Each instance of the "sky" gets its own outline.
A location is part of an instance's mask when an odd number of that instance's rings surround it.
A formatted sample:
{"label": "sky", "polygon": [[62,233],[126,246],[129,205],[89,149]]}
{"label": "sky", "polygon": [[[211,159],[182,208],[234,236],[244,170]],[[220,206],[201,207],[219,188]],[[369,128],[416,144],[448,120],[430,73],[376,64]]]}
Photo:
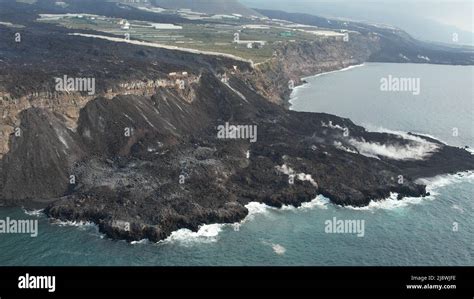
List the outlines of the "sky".
{"label": "sky", "polygon": [[443,1],[429,10],[430,17],[442,23],[456,26],[461,29],[468,31],[474,32],[473,18],[474,12],[474,1]]}
{"label": "sky", "polygon": [[405,30],[416,37],[425,40],[432,40],[442,42],[451,42],[453,33],[457,33],[466,44],[473,44],[474,30],[473,24],[474,6],[474,0],[366,0],[249,0],[238,0],[249,7],[280,10],[313,14],[328,17],[340,17],[358,21],[363,21],[393,25]]}

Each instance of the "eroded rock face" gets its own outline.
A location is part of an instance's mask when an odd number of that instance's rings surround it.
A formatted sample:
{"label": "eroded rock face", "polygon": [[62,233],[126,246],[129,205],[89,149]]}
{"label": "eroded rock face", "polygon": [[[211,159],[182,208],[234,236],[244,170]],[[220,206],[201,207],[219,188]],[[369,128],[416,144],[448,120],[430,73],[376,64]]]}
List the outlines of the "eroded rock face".
{"label": "eroded rock face", "polygon": [[29,108],[19,113],[20,125],[10,137],[11,150],[3,158],[1,179],[2,183],[1,197],[7,202],[15,202],[20,203],[26,201],[40,201],[58,197],[66,193],[69,187],[69,169],[75,161],[80,160],[84,155],[83,147],[74,132],[66,127],[64,119],[44,109],[38,108]]}
{"label": "eroded rock face", "polygon": [[353,65],[357,65],[369,60],[370,56],[379,50],[379,45],[377,39],[359,34],[353,33],[349,42],[341,40],[325,39],[318,41],[297,42],[297,43],[287,42],[280,44],[273,58],[256,66],[255,73],[250,76],[244,76],[249,83],[255,86],[256,90],[267,99],[275,103],[287,105],[287,101],[292,90],[288,88],[290,80],[296,86],[301,84],[301,78],[325,72],[341,69]]}
{"label": "eroded rock face", "polygon": [[10,149],[9,137],[21,123],[21,112],[31,108],[40,108],[57,114],[61,116],[61,120],[68,129],[72,130],[76,129],[80,109],[82,109],[86,103],[95,98],[92,96],[85,96],[77,93],[67,94],[62,94],[50,92],[43,92],[39,93],[32,93],[18,98],[14,98],[9,95],[4,95],[0,101],[0,160]]}

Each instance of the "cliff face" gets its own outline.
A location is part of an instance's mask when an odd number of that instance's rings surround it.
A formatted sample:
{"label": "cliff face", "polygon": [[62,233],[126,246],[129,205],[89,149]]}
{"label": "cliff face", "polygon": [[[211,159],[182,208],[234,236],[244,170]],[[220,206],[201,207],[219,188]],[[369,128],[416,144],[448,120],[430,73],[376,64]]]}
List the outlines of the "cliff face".
{"label": "cliff face", "polygon": [[377,49],[371,53],[367,61],[378,62],[413,63],[427,63],[440,64],[463,65],[474,65],[474,54],[472,49],[450,46],[445,46],[433,43],[419,41],[400,29],[389,26],[378,26],[364,23],[341,20],[329,19],[308,14],[298,13],[289,13],[281,11],[269,10],[256,10],[266,16],[273,19],[280,19],[290,21],[295,23],[332,29],[337,31],[342,29],[348,32],[357,32],[361,35],[372,40],[377,39]]}
{"label": "cliff face", "polygon": [[273,58],[263,63],[256,65],[254,72],[245,78],[261,94],[271,101],[278,104],[287,105],[287,101],[292,90],[289,86],[290,83],[296,86],[302,84],[301,79],[303,77],[340,69],[353,65],[360,64],[368,60],[372,54],[380,50],[379,40],[376,36],[368,37],[354,32],[349,35],[349,40],[345,41],[338,39],[323,39],[319,41],[311,42],[307,41],[299,42],[292,42],[280,44]]}
{"label": "cliff face", "polygon": [[13,97],[9,94],[0,95],[0,112],[2,112],[2,118],[0,121],[0,160],[10,149],[10,135],[14,135],[16,130],[21,129],[21,113],[31,108],[41,108],[52,113],[58,114],[64,126],[71,130],[75,130],[80,110],[86,103],[94,98],[93,96],[86,96],[79,94],[57,94],[45,92],[27,94],[27,95],[19,97]]}
{"label": "cliff face", "polygon": [[64,194],[68,188],[68,170],[74,162],[82,158],[84,154],[82,147],[74,133],[66,127],[64,118],[45,109],[37,108],[29,108],[21,112],[18,116],[20,124],[16,132],[10,136],[10,151],[2,159],[2,193],[1,197],[9,203],[15,204],[22,200],[39,200],[55,198],[60,194]]}

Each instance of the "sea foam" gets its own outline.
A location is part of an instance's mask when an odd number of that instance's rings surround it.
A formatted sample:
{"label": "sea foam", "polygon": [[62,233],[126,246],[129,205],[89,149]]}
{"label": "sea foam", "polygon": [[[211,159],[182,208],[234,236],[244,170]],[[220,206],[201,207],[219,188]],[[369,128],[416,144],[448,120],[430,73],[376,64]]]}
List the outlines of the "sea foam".
{"label": "sea foam", "polygon": [[26,214],[30,216],[34,216],[39,217],[44,215],[44,209],[34,210],[29,210],[23,209],[23,212]]}
{"label": "sea foam", "polygon": [[217,241],[219,233],[222,231],[223,227],[230,224],[210,224],[206,225],[202,225],[196,233],[188,229],[180,229],[176,231],[172,232],[170,236],[164,240],[157,242],[160,243],[178,243],[185,246],[192,245],[196,243],[212,243]]}
{"label": "sea foam", "polygon": [[57,219],[52,219],[51,222],[52,223],[56,225],[63,226],[61,227],[70,226],[77,227],[82,229],[93,228],[97,228],[98,230],[98,225],[95,224],[95,223],[87,221],[64,221]]}
{"label": "sea foam", "polygon": [[407,207],[407,206],[419,204],[436,199],[439,194],[439,190],[449,185],[465,182],[470,182],[474,183],[474,171],[466,171],[455,174],[451,174],[441,175],[430,178],[425,178],[419,179],[415,182],[421,184],[426,184],[426,189],[431,195],[424,197],[407,197],[400,200],[397,199],[398,193],[392,193],[388,198],[377,201],[371,201],[368,206],[362,207],[345,206],[349,209],[364,211],[374,211],[378,209],[382,209],[389,210]]}
{"label": "sea foam", "polygon": [[416,181],[418,183],[425,184],[427,187],[427,191],[434,195],[438,195],[438,190],[449,185],[465,182],[469,182],[474,183],[474,171],[465,171],[463,172],[459,172],[455,174],[440,175],[430,178],[423,178]]}
{"label": "sea foam", "polygon": [[245,206],[249,212],[247,216],[240,222],[225,224],[212,224],[202,225],[196,233],[188,229],[180,229],[171,233],[169,237],[164,240],[158,242],[159,244],[174,243],[186,246],[190,246],[199,243],[213,243],[218,241],[219,234],[226,228],[230,228],[235,231],[239,231],[241,226],[245,223],[253,220],[256,216],[269,215],[273,211],[295,211],[308,210],[316,208],[327,209],[329,202],[329,200],[320,195],[311,201],[304,203],[298,208],[286,205],[281,208],[275,208],[259,202],[250,202]]}

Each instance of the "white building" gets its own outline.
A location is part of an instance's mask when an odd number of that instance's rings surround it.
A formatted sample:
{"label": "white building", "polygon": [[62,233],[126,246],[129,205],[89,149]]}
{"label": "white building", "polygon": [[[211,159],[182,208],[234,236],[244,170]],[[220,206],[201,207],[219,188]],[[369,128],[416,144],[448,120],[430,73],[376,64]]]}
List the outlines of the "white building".
{"label": "white building", "polygon": [[122,24],[121,29],[124,30],[129,30],[130,28],[130,23],[127,21],[126,21]]}

